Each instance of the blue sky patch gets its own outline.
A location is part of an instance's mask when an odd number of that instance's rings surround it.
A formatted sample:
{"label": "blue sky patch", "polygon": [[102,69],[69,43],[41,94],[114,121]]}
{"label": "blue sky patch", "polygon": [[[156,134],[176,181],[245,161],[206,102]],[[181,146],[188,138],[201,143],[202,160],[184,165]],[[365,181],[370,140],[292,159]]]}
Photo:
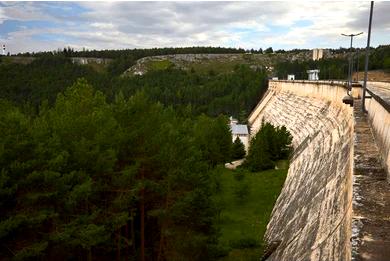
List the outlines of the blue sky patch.
{"label": "blue sky patch", "polygon": [[295,26],[300,27],[306,27],[310,26],[314,24],[313,21],[309,20],[298,20],[300,21],[296,21],[294,24]]}

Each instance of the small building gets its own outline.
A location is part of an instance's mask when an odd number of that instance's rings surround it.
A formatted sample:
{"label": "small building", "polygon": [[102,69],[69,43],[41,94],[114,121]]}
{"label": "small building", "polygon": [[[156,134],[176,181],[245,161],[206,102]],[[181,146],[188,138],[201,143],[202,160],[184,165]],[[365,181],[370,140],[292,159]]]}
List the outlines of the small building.
{"label": "small building", "polygon": [[319,74],[320,70],[318,69],[314,69],[316,70],[307,70],[308,76],[308,80],[315,81],[319,80]]}
{"label": "small building", "polygon": [[314,61],[322,59],[324,55],[324,50],[322,49],[313,49],[312,60],[314,60]]}
{"label": "small building", "polygon": [[274,80],[278,80],[278,77],[273,77],[270,79]]}
{"label": "small building", "polygon": [[287,80],[293,80],[294,82],[295,78],[295,75],[293,74],[288,74],[287,76]]}
{"label": "small building", "polygon": [[232,141],[234,142],[237,137],[239,138],[244,145],[245,147],[246,152],[248,152],[249,144],[249,135],[248,126],[246,125],[240,124],[239,125],[237,120],[231,117],[230,118],[230,126],[232,134]]}

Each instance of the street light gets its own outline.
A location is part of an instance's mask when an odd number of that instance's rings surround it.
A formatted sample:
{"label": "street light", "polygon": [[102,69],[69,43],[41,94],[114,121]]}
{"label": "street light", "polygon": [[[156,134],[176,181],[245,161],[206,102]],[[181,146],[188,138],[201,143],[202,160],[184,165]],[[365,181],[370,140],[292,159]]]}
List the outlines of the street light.
{"label": "street light", "polygon": [[362,101],[362,110],[363,112],[367,112],[365,108],[365,100],[366,96],[367,80],[368,69],[369,55],[370,42],[371,34],[371,29],[373,13],[374,1],[371,1],[370,11],[369,22],[368,33],[366,50],[365,59],[365,68],[364,77]]}
{"label": "street light", "polygon": [[[349,56],[349,60],[348,77],[348,85],[349,89],[351,89],[352,83],[352,65],[353,67],[352,60],[352,54],[351,52]],[[352,51],[352,49],[353,37],[356,36],[363,34],[363,32],[361,32],[357,34],[352,34],[346,35],[348,34],[340,34],[344,36],[350,37],[350,51]]]}
{"label": "street light", "polygon": [[357,49],[357,68],[356,70],[357,74],[357,78],[356,76],[358,83],[359,81],[359,49]]}

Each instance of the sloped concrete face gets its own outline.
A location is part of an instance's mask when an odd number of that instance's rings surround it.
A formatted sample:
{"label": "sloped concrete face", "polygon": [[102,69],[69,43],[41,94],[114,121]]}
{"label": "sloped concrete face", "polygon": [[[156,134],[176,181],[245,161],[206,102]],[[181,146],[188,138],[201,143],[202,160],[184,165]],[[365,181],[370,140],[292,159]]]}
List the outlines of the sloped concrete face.
{"label": "sloped concrete face", "polygon": [[293,145],[295,150],[284,186],[274,208],[266,233],[265,240],[269,242],[280,240],[280,244],[276,250],[267,260],[281,261],[286,260],[351,260],[350,237],[351,233],[352,197],[353,134],[353,126],[352,109],[340,101],[347,91],[341,86],[334,86],[317,83],[291,83],[274,81],[270,83],[270,88],[266,95],[250,116],[249,122],[252,127],[252,134],[256,132],[264,120],[275,125],[285,125],[293,136]]}

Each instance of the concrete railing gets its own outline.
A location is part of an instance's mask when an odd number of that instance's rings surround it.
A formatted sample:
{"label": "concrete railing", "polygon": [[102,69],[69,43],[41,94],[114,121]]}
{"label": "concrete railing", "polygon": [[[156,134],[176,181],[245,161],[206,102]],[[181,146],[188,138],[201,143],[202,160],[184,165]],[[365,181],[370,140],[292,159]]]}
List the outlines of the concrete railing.
{"label": "concrete railing", "polygon": [[380,154],[387,173],[387,179],[390,183],[390,105],[389,101],[390,97],[390,83],[378,82],[369,82],[367,92],[373,98],[369,99],[366,99],[365,106],[368,113],[368,117],[373,130],[375,139],[380,151]]}

